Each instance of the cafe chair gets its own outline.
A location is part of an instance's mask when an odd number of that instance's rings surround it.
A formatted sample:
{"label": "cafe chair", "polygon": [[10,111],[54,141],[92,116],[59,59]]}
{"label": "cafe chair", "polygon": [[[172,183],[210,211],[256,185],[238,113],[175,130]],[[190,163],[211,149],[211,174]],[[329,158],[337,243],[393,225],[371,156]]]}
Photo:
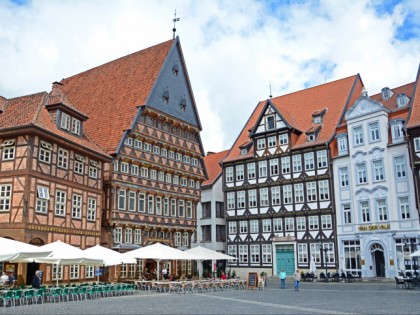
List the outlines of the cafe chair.
{"label": "cafe chair", "polygon": [[399,277],[395,276],[396,286],[396,288],[404,287],[405,288],[406,286],[406,282],[405,284],[404,279]]}

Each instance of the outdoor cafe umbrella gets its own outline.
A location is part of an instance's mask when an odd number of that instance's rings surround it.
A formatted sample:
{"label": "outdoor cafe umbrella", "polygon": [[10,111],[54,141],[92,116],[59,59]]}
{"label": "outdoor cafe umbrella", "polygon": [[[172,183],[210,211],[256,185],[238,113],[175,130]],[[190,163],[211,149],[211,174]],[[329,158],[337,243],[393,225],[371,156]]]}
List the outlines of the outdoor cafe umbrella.
{"label": "outdoor cafe umbrella", "polygon": [[204,260],[237,260],[237,258],[232,256],[227,255],[207,248],[199,246],[190,249],[186,250],[185,251],[185,252],[195,257],[193,258],[201,263],[201,271],[202,269],[202,264]]}
{"label": "outdoor cafe umbrella", "polygon": [[410,257],[420,257],[420,250],[415,251],[414,253],[410,254]]}
{"label": "outdoor cafe umbrella", "polygon": [[140,248],[124,253],[125,256],[140,259],[152,259],[157,261],[157,279],[159,279],[159,262],[162,260],[195,260],[194,256],[191,255],[185,252],[172,247],[167,246],[160,243],[156,243],[154,244]]}
{"label": "outdoor cafe umbrella", "polygon": [[32,258],[41,257],[45,257],[51,255],[51,250],[45,249],[29,244],[18,241],[13,240],[6,238],[0,237],[0,261],[19,262],[28,262],[28,259]]}

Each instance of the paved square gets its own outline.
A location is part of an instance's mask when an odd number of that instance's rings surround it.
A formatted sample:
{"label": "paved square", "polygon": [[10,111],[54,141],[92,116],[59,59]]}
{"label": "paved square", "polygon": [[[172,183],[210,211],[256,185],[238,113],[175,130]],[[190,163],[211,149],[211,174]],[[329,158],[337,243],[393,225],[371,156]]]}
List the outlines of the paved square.
{"label": "paved square", "polygon": [[394,282],[365,283],[302,283],[300,291],[296,293],[292,288],[292,283],[287,283],[287,287],[284,291],[279,288],[279,283],[270,282],[264,291],[240,290],[190,294],[160,293],[137,291],[134,295],[87,300],[24,306],[1,308],[0,314],[160,314],[418,314],[420,310],[420,289],[396,289]]}

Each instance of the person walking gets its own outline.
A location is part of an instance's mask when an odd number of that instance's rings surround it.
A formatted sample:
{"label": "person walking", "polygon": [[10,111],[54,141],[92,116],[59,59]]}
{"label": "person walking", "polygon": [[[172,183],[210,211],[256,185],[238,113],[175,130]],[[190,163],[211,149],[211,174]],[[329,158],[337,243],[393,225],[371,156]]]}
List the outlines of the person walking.
{"label": "person walking", "polygon": [[279,275],[281,282],[281,289],[285,289],[285,284],[286,276],[287,276],[285,271],[283,267]]}
{"label": "person walking", "polygon": [[299,291],[299,287],[301,278],[301,273],[300,275],[299,269],[296,269],[296,270],[293,275],[294,283],[294,287],[295,291]]}

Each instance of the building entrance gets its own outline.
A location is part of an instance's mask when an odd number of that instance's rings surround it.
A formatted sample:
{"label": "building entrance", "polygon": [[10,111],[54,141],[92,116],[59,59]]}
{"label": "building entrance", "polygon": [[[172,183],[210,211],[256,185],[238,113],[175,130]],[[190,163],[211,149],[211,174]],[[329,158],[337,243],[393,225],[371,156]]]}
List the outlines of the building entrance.
{"label": "building entrance", "polygon": [[276,249],[276,263],[277,269],[276,274],[278,275],[283,268],[284,268],[286,274],[290,276],[294,273],[295,269],[295,263],[294,246],[289,244],[285,245],[278,245]]}
{"label": "building entrance", "polygon": [[372,261],[375,269],[374,274],[378,277],[385,277],[385,265],[384,250],[381,244],[376,243],[371,246]]}

